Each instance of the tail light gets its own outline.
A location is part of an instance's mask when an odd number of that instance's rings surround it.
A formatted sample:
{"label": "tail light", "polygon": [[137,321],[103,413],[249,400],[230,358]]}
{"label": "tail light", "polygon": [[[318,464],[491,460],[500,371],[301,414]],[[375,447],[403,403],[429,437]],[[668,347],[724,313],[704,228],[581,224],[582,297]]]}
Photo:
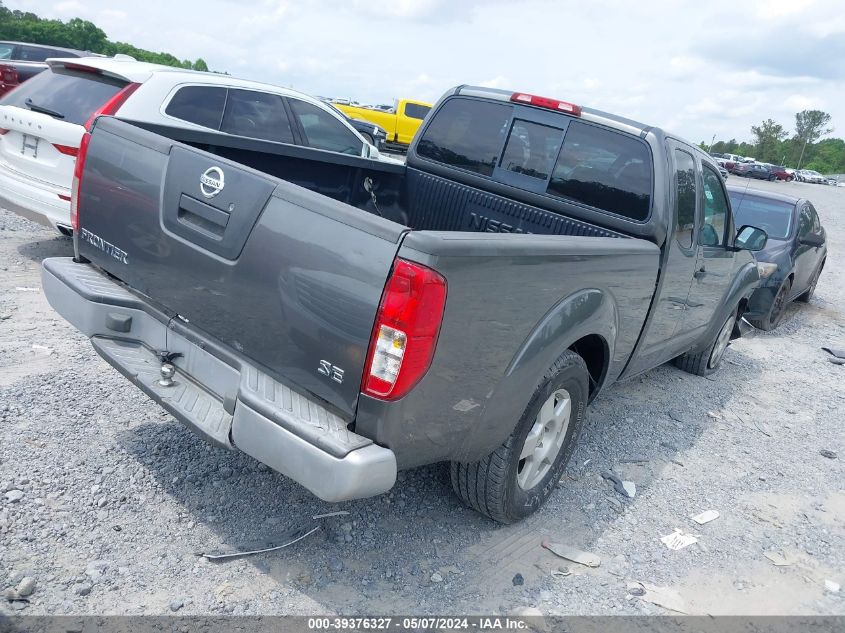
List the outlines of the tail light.
{"label": "tail light", "polygon": [[397,400],[407,394],[427,372],[434,354],[444,311],[447,288],[446,280],[437,272],[425,266],[401,259],[397,259],[382,296],[370,344],[362,385],[362,393],[383,400]]}
{"label": "tail light", "polygon": [[513,93],[510,100],[514,102],[526,104],[567,113],[576,116],[581,116],[582,110],[581,106],[566,102],[548,98],[522,93]]}
{"label": "tail light", "polygon": [[69,156],[76,157],[78,154],[78,148],[75,147],[56,144],[52,145],[61,153]]}
{"label": "tail light", "polygon": [[19,76],[17,70],[14,66],[4,64],[0,64],[0,81],[3,81],[5,83],[15,84],[19,83]]}
{"label": "tail light", "polygon": [[91,136],[87,130],[82,136],[74,169],[71,192],[70,205],[71,226],[74,232],[78,231],[80,227],[79,210],[79,201],[84,165]]}
{"label": "tail light", "polygon": [[[97,117],[107,115],[112,115],[116,114],[118,110],[133,93],[142,85],[138,83],[130,83],[118,92],[93,113],[85,124],[85,128],[90,131],[93,122]],[[68,68],[70,65],[66,65]]]}
{"label": "tail light", "polygon": [[[80,228],[79,203],[84,166],[91,137],[90,131],[96,118],[105,115],[114,115],[127,99],[136,91],[140,84],[136,83],[129,83],[92,114],[84,126],[86,131],[81,138],[80,145],[77,151],[71,190],[70,204],[71,226],[75,233]],[[65,146],[56,146],[61,153],[68,153],[61,149]],[[64,149],[70,150],[74,148],[65,147]]]}

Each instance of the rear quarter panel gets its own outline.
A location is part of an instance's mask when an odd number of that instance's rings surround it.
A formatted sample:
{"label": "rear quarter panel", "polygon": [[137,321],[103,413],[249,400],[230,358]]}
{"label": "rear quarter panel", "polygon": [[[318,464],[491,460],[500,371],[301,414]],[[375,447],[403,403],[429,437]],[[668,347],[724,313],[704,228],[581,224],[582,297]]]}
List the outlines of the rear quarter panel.
{"label": "rear quarter panel", "polygon": [[444,460],[472,461],[481,458],[501,443],[512,431],[545,371],[563,351],[585,335],[596,334],[604,339],[610,359],[604,382],[610,382],[620,373],[636,343],[653,295],[660,250],[653,244],[637,239],[462,233],[412,232],[405,238],[399,256],[436,268],[447,278],[448,287],[445,314],[432,367],[415,389],[399,402],[385,403],[363,396],[359,401],[356,430],[395,450],[401,468]]}

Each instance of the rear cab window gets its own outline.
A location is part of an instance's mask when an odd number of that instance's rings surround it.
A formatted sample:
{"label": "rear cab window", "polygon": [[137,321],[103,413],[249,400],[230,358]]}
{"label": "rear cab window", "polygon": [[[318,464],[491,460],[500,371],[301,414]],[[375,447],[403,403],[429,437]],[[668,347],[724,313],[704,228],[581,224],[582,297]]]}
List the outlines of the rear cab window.
{"label": "rear cab window", "polygon": [[16,106],[25,109],[30,109],[30,104],[60,113],[63,121],[83,126],[97,110],[127,85],[127,82],[91,72],[74,71],[57,68],[45,70],[22,84],[0,100],[0,105]]}
{"label": "rear cab window", "polygon": [[444,103],[426,128],[416,150],[419,156],[536,193],[584,205],[638,222],[644,222],[650,216],[653,180],[651,151],[642,139],[573,118],[539,109],[456,96]]}

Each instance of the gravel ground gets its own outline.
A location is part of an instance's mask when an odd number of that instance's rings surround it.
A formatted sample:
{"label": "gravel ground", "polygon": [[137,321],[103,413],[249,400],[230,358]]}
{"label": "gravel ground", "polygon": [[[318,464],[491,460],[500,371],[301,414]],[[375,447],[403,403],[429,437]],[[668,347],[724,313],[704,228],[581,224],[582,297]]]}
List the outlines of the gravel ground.
{"label": "gravel ground", "polygon": [[[813,198],[828,232],[831,255],[811,304],[791,307],[780,330],[736,342],[729,348],[723,370],[706,380],[666,366],[607,390],[590,409],[588,424],[559,490],[543,510],[520,525],[501,527],[462,507],[452,494],[444,465],[403,472],[391,494],[337,506],[326,504],[244,455],[210,447],[163,412],[96,355],[87,341],[52,311],[40,291],[39,263],[44,257],[71,254],[71,241],[0,210],[0,588],[17,601],[0,600],[0,614],[131,614],[499,613],[532,606],[547,614],[666,614],[629,583],[640,582],[665,588],[675,608],[691,613],[774,614],[845,614],[844,594],[826,581],[845,585],[845,491],[843,426],[845,368],[829,363],[821,345],[845,346],[842,254],[845,249],[845,189],[802,184],[754,184]],[[285,550],[224,562],[209,562],[196,553],[272,542],[317,513],[345,510],[349,515],[322,520],[322,529]],[[595,569],[558,559],[539,545],[545,539],[596,553],[603,562]],[[635,498],[621,498],[599,474],[610,467],[637,485]],[[659,539],[677,529],[699,535],[699,543],[671,552]],[[700,527],[688,517],[713,508],[722,516]],[[776,566],[764,554],[777,551],[788,565]],[[835,451],[837,459],[823,457],[822,450]]]}

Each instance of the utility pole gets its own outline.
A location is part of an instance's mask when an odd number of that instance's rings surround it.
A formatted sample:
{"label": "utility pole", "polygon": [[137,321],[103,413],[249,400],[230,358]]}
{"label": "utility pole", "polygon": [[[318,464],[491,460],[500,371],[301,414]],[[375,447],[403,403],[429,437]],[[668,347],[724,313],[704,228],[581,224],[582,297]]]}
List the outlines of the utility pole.
{"label": "utility pole", "polygon": [[803,157],[807,143],[807,139],[805,138],[801,153],[799,158],[798,165],[797,169],[800,170]]}

